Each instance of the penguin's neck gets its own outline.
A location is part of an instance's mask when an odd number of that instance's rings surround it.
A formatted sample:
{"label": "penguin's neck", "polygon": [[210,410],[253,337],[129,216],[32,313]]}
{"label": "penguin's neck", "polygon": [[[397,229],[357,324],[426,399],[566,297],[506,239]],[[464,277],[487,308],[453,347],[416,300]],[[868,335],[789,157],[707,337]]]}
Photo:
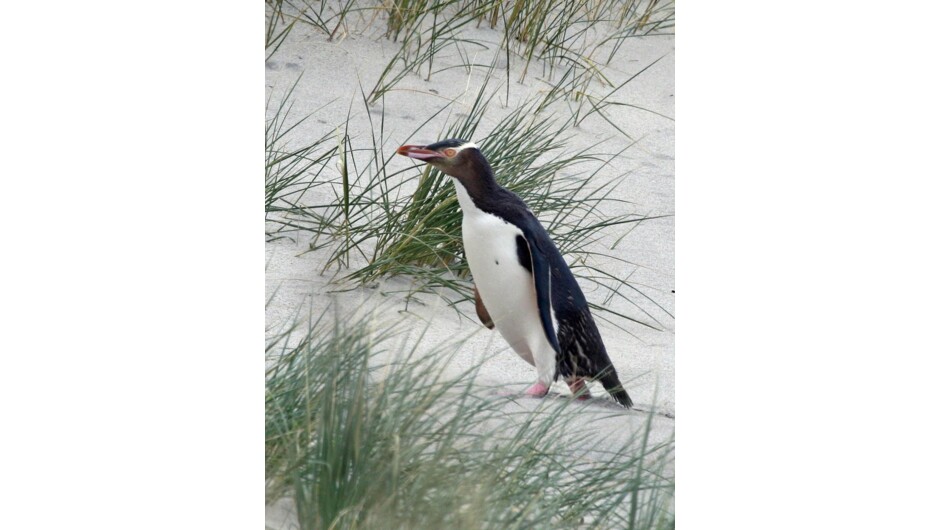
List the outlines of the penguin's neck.
{"label": "penguin's neck", "polygon": [[474,202],[466,188],[456,177],[450,177],[455,187],[459,203],[464,215],[479,215],[483,213]]}
{"label": "penguin's neck", "polygon": [[459,202],[463,211],[468,213],[479,212],[491,213],[493,203],[503,190],[496,181],[492,170],[485,160],[473,160],[465,167],[460,168],[456,173],[451,175],[457,192]]}

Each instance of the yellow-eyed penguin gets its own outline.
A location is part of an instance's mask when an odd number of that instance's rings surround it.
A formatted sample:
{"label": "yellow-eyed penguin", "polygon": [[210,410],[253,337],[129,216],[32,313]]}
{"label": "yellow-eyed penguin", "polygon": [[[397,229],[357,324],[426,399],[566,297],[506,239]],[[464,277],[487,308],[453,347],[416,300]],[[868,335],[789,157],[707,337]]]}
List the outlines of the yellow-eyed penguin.
{"label": "yellow-eyed penguin", "polygon": [[462,235],[466,257],[475,285],[476,311],[482,322],[489,328],[495,327],[519,356],[536,367],[537,381],[526,391],[527,395],[543,397],[558,376],[563,377],[573,393],[585,400],[589,395],[583,379],[599,380],[616,401],[629,409],[633,403],[622,386],[608,355],[585,298],[572,273],[548,234],[535,216],[518,196],[498,184],[488,162],[475,144],[459,139],[449,139],[425,146],[407,145],[398,148],[397,153],[429,164],[452,178],[463,214]]}

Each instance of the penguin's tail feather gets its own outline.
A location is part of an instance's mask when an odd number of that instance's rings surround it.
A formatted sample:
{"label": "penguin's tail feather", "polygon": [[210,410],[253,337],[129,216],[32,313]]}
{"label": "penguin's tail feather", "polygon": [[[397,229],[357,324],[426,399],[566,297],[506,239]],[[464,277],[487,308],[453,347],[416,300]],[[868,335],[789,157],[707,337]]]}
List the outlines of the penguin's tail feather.
{"label": "penguin's tail feather", "polygon": [[614,399],[623,406],[628,409],[633,408],[633,403],[630,397],[622,385],[615,370],[610,366],[597,378]]}

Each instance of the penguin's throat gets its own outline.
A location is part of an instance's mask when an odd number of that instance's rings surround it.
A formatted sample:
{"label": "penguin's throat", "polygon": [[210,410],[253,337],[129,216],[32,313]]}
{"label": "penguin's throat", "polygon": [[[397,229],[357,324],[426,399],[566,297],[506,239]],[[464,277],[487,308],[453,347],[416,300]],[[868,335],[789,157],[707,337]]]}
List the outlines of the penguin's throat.
{"label": "penguin's throat", "polygon": [[470,214],[478,213],[479,209],[473,200],[467,189],[459,179],[455,177],[451,177],[452,182],[454,184],[460,206],[465,215]]}
{"label": "penguin's throat", "polygon": [[486,202],[487,198],[498,192],[499,186],[491,169],[485,160],[478,160],[471,158],[464,164],[455,167],[451,167],[446,173],[454,179],[455,184],[459,182],[478,206],[481,202]]}
{"label": "penguin's throat", "polygon": [[496,196],[499,192],[500,188],[492,176],[477,176],[469,177],[452,175],[451,178],[458,192],[458,198],[461,208],[466,211],[470,210],[471,206],[475,209],[482,209],[481,205],[489,202],[492,197]]}

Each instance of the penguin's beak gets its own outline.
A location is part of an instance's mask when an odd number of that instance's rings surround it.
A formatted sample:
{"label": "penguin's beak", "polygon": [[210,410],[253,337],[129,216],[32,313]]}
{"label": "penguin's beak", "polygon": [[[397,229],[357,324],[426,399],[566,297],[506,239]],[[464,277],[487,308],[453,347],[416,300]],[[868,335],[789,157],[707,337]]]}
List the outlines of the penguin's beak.
{"label": "penguin's beak", "polygon": [[426,161],[437,158],[445,158],[442,154],[430,149],[425,148],[424,146],[408,145],[403,145],[396,150],[397,154],[420,160]]}

